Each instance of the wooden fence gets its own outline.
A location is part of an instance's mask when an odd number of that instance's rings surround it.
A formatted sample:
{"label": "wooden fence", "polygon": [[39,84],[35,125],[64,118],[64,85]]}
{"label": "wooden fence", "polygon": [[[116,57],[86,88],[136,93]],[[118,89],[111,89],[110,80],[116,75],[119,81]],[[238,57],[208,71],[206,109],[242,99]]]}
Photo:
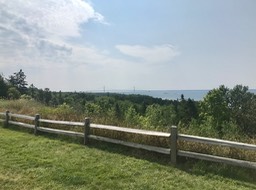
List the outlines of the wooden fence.
{"label": "wooden fence", "polygon": [[[90,123],[89,118],[85,118],[84,122],[57,121],[55,120],[42,119],[38,114],[33,117],[25,115],[15,114],[6,111],[5,113],[0,112],[0,116],[5,119],[0,119],[0,121],[4,122],[4,126],[8,128],[9,124],[10,124],[32,129],[34,130],[34,134],[37,135],[38,131],[71,136],[84,138],[84,145],[88,144],[90,139],[108,142],[122,145],[135,148],[142,149],[159,153],[170,155],[172,164],[176,164],[178,156],[186,157],[222,163],[235,165],[249,168],[256,169],[256,162],[235,159],[194,152],[179,150],[177,144],[178,141],[186,141],[203,143],[211,145],[215,145],[228,147],[240,149],[256,151],[256,145],[230,141],[203,137],[180,134],[178,134],[176,125],[171,127],[171,133],[144,130],[119,127],[106,125],[102,125]],[[90,129],[101,129],[114,131],[127,133],[132,134],[139,134],[149,136],[169,138],[170,142],[170,147],[168,148],[159,147],[148,145],[131,142],[109,138],[106,137],[93,135],[90,133]],[[79,132],[64,130],[49,128],[40,126],[40,123],[45,123],[63,125],[74,126],[78,126],[83,127],[83,133]],[[25,120],[29,120],[33,122],[33,125],[21,122],[13,121],[12,122],[12,118],[17,118]]]}

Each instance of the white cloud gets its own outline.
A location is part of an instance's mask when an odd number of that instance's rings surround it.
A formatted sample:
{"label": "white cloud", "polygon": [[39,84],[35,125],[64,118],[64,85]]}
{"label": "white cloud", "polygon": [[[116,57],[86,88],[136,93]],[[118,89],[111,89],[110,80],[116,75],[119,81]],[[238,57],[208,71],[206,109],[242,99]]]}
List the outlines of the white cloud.
{"label": "white cloud", "polygon": [[45,1],[37,0],[30,1],[18,0],[12,1],[8,0],[4,0],[0,3],[2,11],[6,11],[14,17],[22,19],[29,25],[33,25],[50,34],[61,36],[79,36],[79,25],[87,22],[91,19],[101,22],[104,22],[104,18],[101,14],[96,12],[90,4],[84,1],[80,0],[43,0]]}
{"label": "white cloud", "polygon": [[179,53],[175,47],[169,44],[165,44],[163,45],[159,45],[151,47],[144,46],[138,45],[117,45],[116,48],[121,52],[126,55],[134,57],[139,58],[147,62],[160,63],[171,61],[172,59],[178,55],[179,55]]}
{"label": "white cloud", "polygon": [[[47,0],[43,1],[39,0],[28,1],[18,0],[13,1],[5,0],[0,0],[0,56],[1,66],[22,63],[28,65],[37,64],[34,66],[41,66],[54,65],[65,62],[74,61],[80,61],[75,50],[80,49],[66,41],[68,37],[80,37],[80,29],[81,25],[90,21],[91,20],[102,23],[105,23],[104,18],[100,13],[96,12],[90,4],[81,0]],[[90,47],[84,47],[84,51],[89,52]],[[90,51],[95,52],[94,49]]]}

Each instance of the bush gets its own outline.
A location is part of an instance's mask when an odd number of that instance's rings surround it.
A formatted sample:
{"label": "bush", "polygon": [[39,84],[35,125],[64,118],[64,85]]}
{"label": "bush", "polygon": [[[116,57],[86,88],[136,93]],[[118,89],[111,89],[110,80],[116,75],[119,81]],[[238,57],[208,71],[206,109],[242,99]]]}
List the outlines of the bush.
{"label": "bush", "polygon": [[7,92],[8,96],[8,98],[12,100],[19,99],[21,95],[19,91],[14,87],[10,87],[12,88],[9,88]]}

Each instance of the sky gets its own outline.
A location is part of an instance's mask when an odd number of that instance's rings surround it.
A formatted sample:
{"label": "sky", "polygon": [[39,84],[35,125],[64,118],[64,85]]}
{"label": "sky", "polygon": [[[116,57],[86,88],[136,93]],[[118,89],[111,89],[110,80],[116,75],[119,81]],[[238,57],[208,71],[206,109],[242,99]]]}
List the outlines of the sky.
{"label": "sky", "polygon": [[7,78],[12,74],[22,69],[26,75],[28,83],[40,88],[49,88],[55,91],[101,91],[105,86],[105,90],[133,90],[134,88],[142,90],[185,90],[208,89],[216,88],[222,84],[231,88],[238,83],[256,89],[256,0],[138,0],[121,1],[117,0],[43,0],[0,0],[0,72]]}

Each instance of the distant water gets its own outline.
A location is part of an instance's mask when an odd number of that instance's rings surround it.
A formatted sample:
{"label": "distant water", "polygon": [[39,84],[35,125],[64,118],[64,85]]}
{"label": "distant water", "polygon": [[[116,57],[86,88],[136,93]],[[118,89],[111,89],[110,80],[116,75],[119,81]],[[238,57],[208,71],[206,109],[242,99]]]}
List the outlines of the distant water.
{"label": "distant water", "polygon": [[[165,99],[174,100],[180,99],[182,94],[183,94],[185,99],[187,99],[189,98],[197,101],[202,100],[203,100],[204,96],[210,91],[208,90],[136,90],[134,91],[125,90],[121,91],[109,91],[111,92],[129,95],[132,94],[136,94],[152,96],[152,97]],[[250,89],[249,91],[255,94],[256,94],[256,89]]]}

